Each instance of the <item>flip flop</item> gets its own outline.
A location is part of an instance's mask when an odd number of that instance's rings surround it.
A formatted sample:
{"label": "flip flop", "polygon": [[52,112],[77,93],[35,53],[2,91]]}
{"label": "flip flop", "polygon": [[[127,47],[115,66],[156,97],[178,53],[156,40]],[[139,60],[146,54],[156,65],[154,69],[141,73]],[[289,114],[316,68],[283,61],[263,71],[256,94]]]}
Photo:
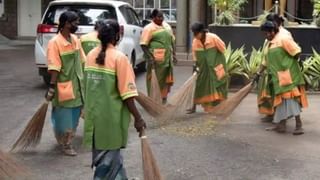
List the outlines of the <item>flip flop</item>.
{"label": "flip flop", "polygon": [[304,132],[302,128],[296,128],[293,132],[292,134],[295,135],[300,135],[304,134]]}
{"label": "flip flop", "polygon": [[269,131],[274,131],[278,133],[285,133],[286,131],[286,129],[285,128],[273,127],[269,127],[264,130]]}

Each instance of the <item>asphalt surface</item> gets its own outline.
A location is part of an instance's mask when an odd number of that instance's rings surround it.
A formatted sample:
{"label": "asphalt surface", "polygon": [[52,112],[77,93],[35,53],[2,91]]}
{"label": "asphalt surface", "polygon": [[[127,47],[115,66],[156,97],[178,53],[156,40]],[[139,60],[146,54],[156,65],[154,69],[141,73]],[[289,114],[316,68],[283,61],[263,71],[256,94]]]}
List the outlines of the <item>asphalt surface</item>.
{"label": "asphalt surface", "polygon": [[[194,115],[187,115],[179,119],[171,120],[169,124],[161,125],[151,118],[139,107],[148,124],[148,132],[149,141],[163,175],[167,180],[275,180],[281,179],[296,180],[315,180],[320,179],[320,138],[319,108],[320,100],[319,95],[309,95],[309,101],[310,107],[302,113],[306,135],[294,136],[291,133],[294,127],[294,121],[289,121],[287,134],[280,134],[264,131],[270,124],[261,122],[256,106],[256,95],[253,93],[248,95],[228,120],[222,121],[206,115],[200,111]],[[0,149],[7,151],[24,127],[29,119],[41,103],[46,89],[39,76],[33,60],[33,46],[1,46],[0,52]],[[90,150],[85,149],[81,146],[83,123],[82,119],[74,143],[79,154],[76,158],[63,156],[55,142],[48,113],[41,143],[37,148],[26,152],[13,154],[16,158],[29,167],[34,175],[31,179],[60,180],[83,180],[92,179],[93,172],[90,167],[91,161],[91,155]],[[142,171],[140,141],[134,129],[131,126],[128,146],[123,152],[125,160],[125,165],[130,179],[142,179]],[[173,92],[191,75],[191,67],[177,66],[175,70],[176,82]],[[145,73],[137,73],[137,84],[140,90],[145,91]]]}

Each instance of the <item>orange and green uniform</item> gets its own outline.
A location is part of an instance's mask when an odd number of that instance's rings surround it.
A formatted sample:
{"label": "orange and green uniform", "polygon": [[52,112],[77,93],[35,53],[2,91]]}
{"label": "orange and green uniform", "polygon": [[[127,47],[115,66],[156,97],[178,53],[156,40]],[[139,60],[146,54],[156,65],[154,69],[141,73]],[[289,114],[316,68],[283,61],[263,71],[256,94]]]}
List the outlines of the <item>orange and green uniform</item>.
{"label": "orange and green uniform", "polygon": [[88,147],[92,148],[93,156],[92,166],[96,166],[95,171],[94,179],[127,179],[123,163],[123,159],[120,152],[120,148],[125,148],[128,140],[128,129],[130,121],[130,113],[124,102],[127,99],[138,95],[135,83],[135,78],[133,70],[127,57],[122,53],[116,49],[113,45],[109,45],[106,51],[105,64],[103,65],[97,65],[96,60],[101,50],[100,46],[94,49],[88,54],[85,66],[85,76],[86,88],[84,137],[84,144]]}
{"label": "orange and green uniform", "polygon": [[100,41],[97,37],[98,35],[97,31],[92,31],[94,32],[91,32],[81,36],[80,38],[81,44],[85,54],[87,55],[90,51],[99,45],[100,45]]}
{"label": "orange and green uniform", "polygon": [[274,122],[277,123],[290,117],[299,115],[301,111],[301,107],[307,107],[307,100],[304,87],[305,83],[298,62],[294,57],[301,52],[301,49],[291,37],[287,35],[281,33],[277,33],[273,40],[269,41],[267,47],[268,47],[268,51],[266,55],[265,60],[263,63],[267,68],[268,73],[271,75],[272,86],[274,94],[273,101],[273,106],[275,109]]}
{"label": "orange and green uniform", "polygon": [[[158,25],[153,22],[149,23],[143,30],[141,37],[140,44],[148,46],[149,50],[153,55],[155,59],[155,63],[154,67],[158,80],[161,92],[162,98],[166,98],[174,81],[173,78],[173,73],[172,52],[173,48],[172,46],[174,39],[173,35],[172,30],[168,24],[164,24],[162,27]],[[147,78],[146,76],[148,94],[150,94],[151,71],[152,67],[149,63],[147,69]]]}
{"label": "orange and green uniform", "polygon": [[194,39],[192,44],[193,58],[199,70],[195,91],[194,102],[196,104],[201,104],[205,111],[210,111],[210,109],[218,104],[227,98],[227,81],[226,62],[224,54],[225,50],[225,45],[223,41],[216,35],[212,33],[206,33],[206,37],[204,45],[199,39]]}
{"label": "orange and green uniform", "polygon": [[96,64],[96,59],[100,51],[100,47],[96,48],[89,53],[87,57],[87,61],[85,65],[85,80],[86,84],[85,105],[85,117],[84,140],[85,145],[92,147],[94,138],[94,148],[100,150],[113,150],[123,148],[126,146],[128,135],[128,128],[130,120],[130,113],[123,101],[131,97],[134,97],[138,95],[135,83],[135,78],[133,70],[126,56],[111,45],[109,45],[106,52],[105,66]]}
{"label": "orange and green uniform", "polygon": [[[273,83],[272,85],[271,75],[267,72],[269,71],[264,71],[266,72],[263,72],[258,82],[258,84],[257,88],[258,94],[257,98],[258,104],[259,113],[267,115],[273,115],[275,110],[273,104],[274,98]],[[283,27],[281,25],[279,28],[279,32],[277,32],[283,36],[289,36],[287,37],[293,39],[293,38],[290,32]],[[268,51],[267,43],[269,41],[265,40],[262,50],[264,58]]]}
{"label": "orange and green uniform", "polygon": [[[258,107],[259,113],[267,115],[273,115],[274,113],[273,100],[274,102],[274,94],[272,86],[271,75],[267,72],[269,71],[264,71],[259,79],[257,87],[257,97]],[[266,39],[265,41],[262,50],[262,58],[264,58],[268,50],[267,43],[268,45],[268,41]],[[266,60],[261,60],[264,61]]]}
{"label": "orange and green uniform", "polygon": [[55,134],[59,144],[70,144],[76,129],[80,115],[80,110],[83,105],[84,92],[83,81],[83,74],[82,63],[85,62],[85,56],[81,47],[80,43],[78,39],[75,35],[71,35],[69,40],[67,40],[59,33],[51,39],[48,44],[47,56],[48,64],[48,71],[57,71],[58,73],[57,84],[55,88],[55,95],[52,101],[52,120],[54,128]]}

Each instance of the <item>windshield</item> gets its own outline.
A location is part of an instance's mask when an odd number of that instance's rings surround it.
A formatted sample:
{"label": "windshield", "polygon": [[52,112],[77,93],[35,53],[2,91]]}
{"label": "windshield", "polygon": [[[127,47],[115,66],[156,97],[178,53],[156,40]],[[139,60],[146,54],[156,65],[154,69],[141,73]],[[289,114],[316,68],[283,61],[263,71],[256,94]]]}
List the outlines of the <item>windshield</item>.
{"label": "windshield", "polygon": [[117,19],[115,8],[111,6],[105,5],[107,6],[86,5],[53,5],[55,6],[51,6],[47,12],[43,21],[43,24],[53,25],[57,25],[58,24],[60,15],[64,12],[68,10],[72,10],[78,13],[78,14],[80,18],[80,24],[78,25],[94,25],[97,20],[104,19]]}

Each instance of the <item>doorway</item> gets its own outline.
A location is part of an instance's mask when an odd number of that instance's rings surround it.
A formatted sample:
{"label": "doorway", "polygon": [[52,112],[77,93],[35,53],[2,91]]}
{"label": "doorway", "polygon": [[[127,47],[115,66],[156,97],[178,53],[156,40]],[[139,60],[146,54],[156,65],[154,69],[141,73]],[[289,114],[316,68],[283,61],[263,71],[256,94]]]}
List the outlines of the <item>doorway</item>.
{"label": "doorway", "polygon": [[40,22],[41,20],[41,0],[18,0],[18,36],[23,37],[34,37],[36,36],[36,32],[37,26]]}

